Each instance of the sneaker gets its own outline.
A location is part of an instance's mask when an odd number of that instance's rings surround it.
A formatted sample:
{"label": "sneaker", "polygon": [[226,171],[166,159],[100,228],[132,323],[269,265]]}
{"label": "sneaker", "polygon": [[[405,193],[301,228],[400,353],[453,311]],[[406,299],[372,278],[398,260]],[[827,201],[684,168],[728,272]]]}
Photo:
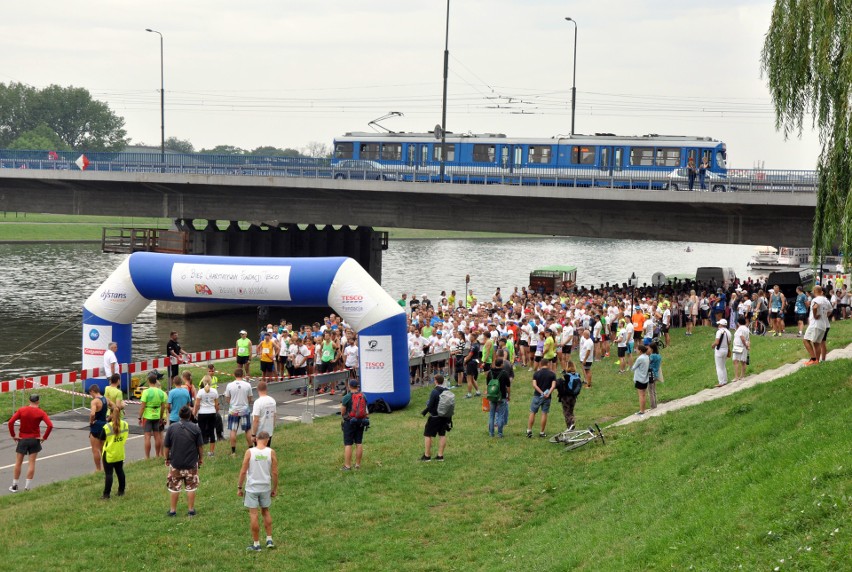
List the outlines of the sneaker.
{"label": "sneaker", "polygon": [[212,452],[208,452],[207,455],[208,459],[210,457],[214,457],[214,453]]}
{"label": "sneaker", "polygon": [[266,542],[266,546],[268,549],[272,549],[276,547],[271,539],[268,539]]}
{"label": "sneaker", "polygon": [[544,438],[548,436],[547,435],[545,432],[540,432],[539,435],[540,438]]}
{"label": "sneaker", "polygon": [[476,391],[475,394],[476,397],[480,397],[481,396],[481,392],[480,391]]}
{"label": "sneaker", "polygon": [[805,362],[804,366],[810,366],[814,365],[818,363],[818,360],[812,358]]}
{"label": "sneaker", "polygon": [[473,396],[469,393],[468,392],[465,396],[465,399],[469,399]]}
{"label": "sneaker", "polygon": [[119,491],[117,494],[118,497],[122,497],[125,496],[125,492],[123,491]]}
{"label": "sneaker", "polygon": [[360,464],[355,464],[353,468],[356,470],[360,470],[361,467]]}
{"label": "sneaker", "polygon": [[251,551],[258,552],[262,550],[259,544],[258,545],[252,544],[254,545],[249,545],[246,549],[246,550]]}
{"label": "sneaker", "polygon": [[644,412],[640,411],[635,414],[638,416],[644,416]]}
{"label": "sneaker", "polygon": [[108,495],[102,495],[103,496],[99,497],[99,500],[107,501],[110,500],[110,496]]}
{"label": "sneaker", "polygon": [[13,493],[17,493],[19,489],[18,490],[18,485],[11,485],[8,490]]}
{"label": "sneaker", "polygon": [[531,430],[527,430],[526,433],[527,438],[532,438],[532,432]]}
{"label": "sneaker", "polygon": [[504,437],[503,433],[499,433],[498,432],[497,437],[500,439],[504,438]]}
{"label": "sneaker", "polygon": [[345,465],[340,468],[341,471],[351,471],[351,467]]}
{"label": "sneaker", "polygon": [[431,457],[424,454],[424,455],[421,456],[420,461],[423,462],[431,462]]}
{"label": "sneaker", "polygon": [[188,517],[192,517],[196,516],[197,512],[193,509],[192,509],[188,511],[187,515]]}
{"label": "sneaker", "polygon": [[442,456],[436,456],[436,458],[435,460],[439,462],[443,462],[444,461],[444,457]]}
{"label": "sneaker", "polygon": [[177,513],[174,511],[168,511],[167,514],[168,517],[176,517]]}
{"label": "sneaker", "polygon": [[330,395],[335,395],[335,389],[332,388],[330,391]]}

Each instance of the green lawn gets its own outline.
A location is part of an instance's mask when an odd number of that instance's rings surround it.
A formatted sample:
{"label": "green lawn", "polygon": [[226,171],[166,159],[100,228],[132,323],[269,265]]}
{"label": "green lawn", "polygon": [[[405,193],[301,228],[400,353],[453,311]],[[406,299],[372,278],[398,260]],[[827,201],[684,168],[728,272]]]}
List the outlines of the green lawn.
{"label": "green lawn", "polygon": [[[132,227],[139,228],[148,227],[169,228],[172,223],[171,219],[148,217],[124,217],[81,215],[63,215],[32,213],[0,212],[0,242],[82,241],[101,241],[103,227]],[[411,229],[376,228],[388,232],[391,240],[410,239],[480,239],[526,237],[535,236],[531,235],[483,232],[446,231]],[[239,225],[243,228],[248,228],[248,223],[244,222]]]}
{"label": "green lawn", "polygon": [[[203,467],[196,519],[166,519],[165,468],[153,461],[136,463],[128,467],[128,497],[98,504],[102,480],[91,475],[0,500],[0,519],[27,534],[5,534],[0,543],[7,564],[29,562],[33,554],[33,538],[38,538],[38,565],[46,570],[163,569],[222,570],[225,566],[248,570],[704,570],[848,570],[852,541],[849,526],[852,492],[852,433],[848,429],[852,400],[852,362],[840,361],[804,369],[793,376],[643,423],[607,430],[607,446],[595,444],[569,454],[544,440],[522,437],[530,393],[528,372],[518,372],[506,440],[489,439],[478,400],[460,400],[444,463],[421,464],[423,420],[419,414],[428,389],[415,390],[411,407],[391,415],[373,415],[362,471],[341,474],[342,451],[338,419],[327,418],[310,425],[287,425],[275,436],[281,471],[281,496],[272,504],[278,550],[246,555],[248,519],[235,492],[239,460],[220,457]],[[708,331],[690,338],[676,336],[675,348],[664,350],[665,398],[689,393],[713,383]],[[581,393],[576,411],[581,425],[635,411],[635,392],[626,376],[605,373],[615,366],[604,362],[592,390]],[[768,339],[755,342],[753,363],[774,364],[796,358],[794,341]],[[835,344],[851,333],[843,322],[831,329]],[[561,415],[554,410],[549,429],[562,429]]]}

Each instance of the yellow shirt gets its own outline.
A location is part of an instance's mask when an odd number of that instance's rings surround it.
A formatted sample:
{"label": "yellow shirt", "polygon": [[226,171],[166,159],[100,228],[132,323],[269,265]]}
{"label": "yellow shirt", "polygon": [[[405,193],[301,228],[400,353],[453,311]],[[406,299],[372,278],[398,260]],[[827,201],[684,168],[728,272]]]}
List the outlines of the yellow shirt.
{"label": "yellow shirt", "polygon": [[264,341],[259,344],[260,360],[264,362],[270,362],[274,361],[274,343],[271,341],[268,342]]}

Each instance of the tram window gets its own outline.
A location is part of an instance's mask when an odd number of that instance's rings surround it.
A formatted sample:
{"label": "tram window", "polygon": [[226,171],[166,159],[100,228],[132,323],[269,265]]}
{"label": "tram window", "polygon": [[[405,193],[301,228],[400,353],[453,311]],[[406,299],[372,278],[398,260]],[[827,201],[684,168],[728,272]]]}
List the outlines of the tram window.
{"label": "tram window", "polygon": [[349,159],[353,158],[353,151],[354,147],[353,143],[349,142],[338,142],[335,147],[335,158],[340,159]]}
{"label": "tram window", "polygon": [[573,146],[571,153],[571,163],[583,165],[595,165],[595,159],[596,147],[591,146],[587,147],[577,146]]}
{"label": "tram window", "polygon": [[549,164],[551,161],[552,147],[548,145],[529,145],[528,160],[529,163],[544,164]]}
{"label": "tram window", "polygon": [[382,160],[397,161],[401,161],[402,151],[402,145],[398,143],[390,144],[387,143],[382,145],[381,156]]}
{"label": "tram window", "polygon": [[716,151],[716,162],[719,168],[723,169],[726,168],[726,151],[724,149]]}
{"label": "tram window", "polygon": [[[445,144],[447,152],[447,156],[446,161],[451,162],[455,160],[455,144]],[[433,151],[433,161],[441,161],[441,144],[435,144]]]}
{"label": "tram window", "polygon": [[653,166],[654,162],[654,148],[646,147],[632,147],[630,151],[630,166]]}
{"label": "tram window", "polygon": [[496,151],[495,145],[485,144],[474,144],[473,149],[473,161],[483,163],[495,163]]}
{"label": "tram window", "polygon": [[656,166],[675,167],[680,167],[681,148],[657,148],[656,153]]}
{"label": "tram window", "polygon": [[379,159],[380,144],[376,143],[362,143],[360,147],[360,159],[367,159],[374,160]]}

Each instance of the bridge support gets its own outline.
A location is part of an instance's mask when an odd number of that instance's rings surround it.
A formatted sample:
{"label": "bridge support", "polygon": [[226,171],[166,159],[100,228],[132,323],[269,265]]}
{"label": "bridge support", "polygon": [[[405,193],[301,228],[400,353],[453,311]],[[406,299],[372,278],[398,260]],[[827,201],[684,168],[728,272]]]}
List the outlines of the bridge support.
{"label": "bridge support", "polygon": [[[388,233],[374,230],[370,227],[340,227],[279,223],[275,224],[255,223],[243,230],[236,221],[229,221],[223,229],[216,220],[207,220],[206,225],[201,225],[190,219],[175,219],[175,228],[188,234],[188,254],[223,256],[262,257],[349,257],[359,263],[377,283],[381,284],[382,251],[388,248]],[[244,306],[229,306],[157,301],[157,314],[167,316],[185,316],[215,313],[232,309],[244,309]]]}

